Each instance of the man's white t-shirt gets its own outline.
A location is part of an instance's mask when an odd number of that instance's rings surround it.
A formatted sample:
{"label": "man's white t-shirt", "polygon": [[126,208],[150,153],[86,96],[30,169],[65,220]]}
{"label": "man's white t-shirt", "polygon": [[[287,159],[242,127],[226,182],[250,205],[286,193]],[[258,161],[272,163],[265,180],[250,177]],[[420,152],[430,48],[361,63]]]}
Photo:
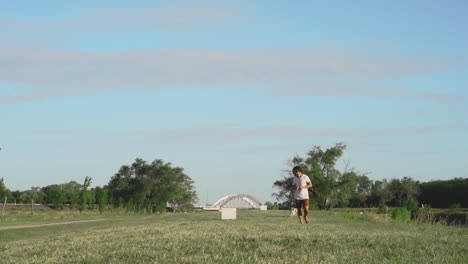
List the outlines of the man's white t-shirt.
{"label": "man's white t-shirt", "polygon": [[[293,176],[293,184],[297,187],[302,186],[306,186],[307,184],[307,182],[311,182],[309,177],[306,175],[304,174],[303,173],[301,177]],[[295,190],[294,197],[295,200],[302,200],[309,199],[309,196],[308,189],[304,189],[300,190]]]}

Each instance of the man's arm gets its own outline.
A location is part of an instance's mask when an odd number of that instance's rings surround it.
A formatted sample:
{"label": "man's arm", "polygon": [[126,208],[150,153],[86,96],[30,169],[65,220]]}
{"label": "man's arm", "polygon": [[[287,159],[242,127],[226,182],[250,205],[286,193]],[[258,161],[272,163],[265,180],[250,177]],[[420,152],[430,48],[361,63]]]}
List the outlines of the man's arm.
{"label": "man's arm", "polygon": [[310,188],[313,186],[312,183],[313,182],[306,182],[306,185],[305,186],[301,186],[300,189],[300,190]]}

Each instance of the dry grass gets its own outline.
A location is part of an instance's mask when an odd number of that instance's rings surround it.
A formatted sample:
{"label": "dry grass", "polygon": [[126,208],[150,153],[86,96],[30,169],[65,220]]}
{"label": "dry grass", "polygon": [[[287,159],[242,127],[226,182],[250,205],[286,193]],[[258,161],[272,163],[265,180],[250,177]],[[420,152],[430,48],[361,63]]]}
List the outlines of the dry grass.
{"label": "dry grass", "polygon": [[[466,228],[425,225],[372,222],[368,220],[362,221],[346,218],[339,212],[313,212],[311,225],[298,225],[297,218],[289,216],[289,211],[238,211],[238,221],[221,221],[219,212],[209,212],[186,214],[166,214],[150,216],[136,216],[118,217],[98,223],[86,223],[58,227],[37,228],[36,233],[10,235],[10,239],[0,240],[0,251],[3,263],[297,263],[301,262],[316,263],[463,263],[468,257],[468,232]],[[19,231],[0,231],[0,236],[13,232]]]}

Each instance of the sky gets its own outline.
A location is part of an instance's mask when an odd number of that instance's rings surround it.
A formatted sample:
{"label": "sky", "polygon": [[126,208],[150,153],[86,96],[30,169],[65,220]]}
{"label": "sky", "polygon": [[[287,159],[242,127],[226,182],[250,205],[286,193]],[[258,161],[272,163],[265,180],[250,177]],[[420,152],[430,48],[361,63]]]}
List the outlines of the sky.
{"label": "sky", "polygon": [[140,158],[150,162],[158,158],[182,168],[195,182],[200,204],[212,203],[226,194],[251,194],[262,202],[275,201],[273,183],[290,172],[289,162],[295,155],[304,156],[316,145],[326,149],[341,141],[348,146],[336,167],[342,170],[347,167],[374,180],[410,177],[419,181],[468,177],[467,149],[468,145],[468,3],[464,1],[315,1],[247,0],[207,1],[108,1],[0,0],[0,174],[9,189],[20,190],[72,181],[82,182],[86,176],[92,177],[93,186],[105,186],[120,167]]}

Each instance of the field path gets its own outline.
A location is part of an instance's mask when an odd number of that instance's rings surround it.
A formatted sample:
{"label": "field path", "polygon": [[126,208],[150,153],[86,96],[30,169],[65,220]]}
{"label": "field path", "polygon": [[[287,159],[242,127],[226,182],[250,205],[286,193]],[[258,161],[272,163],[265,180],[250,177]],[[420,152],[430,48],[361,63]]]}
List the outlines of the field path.
{"label": "field path", "polygon": [[80,220],[76,221],[60,222],[53,223],[39,224],[30,224],[20,225],[8,226],[0,227],[0,231],[3,230],[17,229],[26,228],[30,228],[48,226],[61,225],[77,223],[90,222],[106,220],[108,219],[96,219],[94,220]]}

